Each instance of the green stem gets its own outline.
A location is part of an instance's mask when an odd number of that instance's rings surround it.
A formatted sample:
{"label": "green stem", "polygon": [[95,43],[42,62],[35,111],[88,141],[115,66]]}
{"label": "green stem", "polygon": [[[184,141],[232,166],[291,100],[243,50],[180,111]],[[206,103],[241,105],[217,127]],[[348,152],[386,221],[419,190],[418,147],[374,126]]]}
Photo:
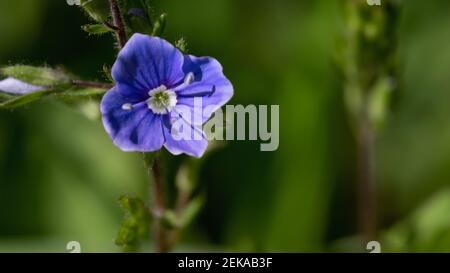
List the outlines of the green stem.
{"label": "green stem", "polygon": [[377,227],[377,211],[376,206],[377,195],[375,173],[375,160],[374,156],[376,135],[368,116],[367,105],[365,104],[362,110],[361,116],[357,125],[357,140],[358,162],[358,210],[359,226],[364,238],[364,242],[368,242],[376,239]]}
{"label": "green stem", "polygon": [[369,6],[363,1],[355,1],[342,1],[346,27],[339,53],[339,61],[345,78],[344,91],[346,105],[355,134],[357,157],[357,211],[359,227],[364,244],[376,239],[378,223],[376,171],[375,161],[376,139],[379,126],[386,120],[386,116],[379,116],[374,110],[374,105],[381,107],[383,113],[388,111],[390,100],[386,99],[381,105],[377,100],[381,92],[386,93],[394,90],[392,86],[385,86],[384,82],[391,78],[396,78],[397,74],[396,60],[397,56],[396,48],[397,40],[396,29],[399,13],[398,2],[393,0],[384,0],[382,6],[378,7]]}

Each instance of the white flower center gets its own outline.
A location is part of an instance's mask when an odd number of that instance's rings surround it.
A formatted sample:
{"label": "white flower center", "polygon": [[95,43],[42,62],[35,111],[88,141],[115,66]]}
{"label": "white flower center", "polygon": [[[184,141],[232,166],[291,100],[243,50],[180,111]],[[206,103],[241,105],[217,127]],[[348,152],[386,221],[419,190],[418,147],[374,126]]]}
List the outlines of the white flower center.
{"label": "white flower center", "polygon": [[[148,93],[149,97],[145,102],[150,110],[151,110],[156,114],[165,114],[169,113],[173,110],[177,103],[177,98],[176,91],[180,90],[187,87],[189,85],[194,81],[194,74],[190,71],[185,77],[183,82],[177,86],[171,89],[167,89],[166,85],[162,85],[149,91]],[[136,104],[129,103],[125,103],[120,107],[125,111],[129,111],[133,110]]]}
{"label": "white flower center", "polygon": [[177,98],[176,93],[172,90],[166,88],[168,87],[162,85],[154,89],[153,89],[148,93],[150,97],[147,101],[148,108],[152,110],[156,114],[166,114],[172,111],[172,109],[176,106],[177,102]]}

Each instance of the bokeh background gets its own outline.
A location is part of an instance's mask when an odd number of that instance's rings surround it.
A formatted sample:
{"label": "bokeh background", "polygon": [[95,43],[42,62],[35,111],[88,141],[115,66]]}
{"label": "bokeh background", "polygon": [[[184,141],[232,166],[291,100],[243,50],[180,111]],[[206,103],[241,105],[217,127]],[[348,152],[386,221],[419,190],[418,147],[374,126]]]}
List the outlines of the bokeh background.
{"label": "bokeh background", "polygon": [[[185,232],[178,250],[197,251],[236,251],[341,252],[358,250],[356,207],[355,141],[348,122],[342,97],[342,84],[333,65],[336,38],[342,30],[340,0],[285,0],[281,1],[203,0],[154,0],[155,9],[169,14],[165,38],[172,41],[185,36],[191,54],[213,56],[220,60],[236,89],[232,104],[280,104],[280,148],[275,152],[259,152],[259,142],[231,141],[205,159],[200,170],[199,186],[207,195],[206,205],[189,230]],[[140,154],[122,153],[112,144],[99,121],[92,121],[72,108],[51,100],[45,100],[17,110],[0,112],[0,252],[65,252],[67,241],[78,240],[84,252],[121,251],[112,243],[123,217],[116,198],[125,193],[147,198],[148,181]],[[381,243],[383,251],[450,252],[450,58],[450,2],[445,0],[409,0],[402,3],[402,14],[398,31],[401,90],[377,142],[377,177],[379,190]],[[64,65],[70,71],[87,79],[103,80],[102,65],[114,63],[115,50],[111,36],[90,37],[79,28],[90,20],[76,7],[67,5],[65,0],[0,0],[0,64]],[[175,165],[183,158],[175,158],[171,164]]]}

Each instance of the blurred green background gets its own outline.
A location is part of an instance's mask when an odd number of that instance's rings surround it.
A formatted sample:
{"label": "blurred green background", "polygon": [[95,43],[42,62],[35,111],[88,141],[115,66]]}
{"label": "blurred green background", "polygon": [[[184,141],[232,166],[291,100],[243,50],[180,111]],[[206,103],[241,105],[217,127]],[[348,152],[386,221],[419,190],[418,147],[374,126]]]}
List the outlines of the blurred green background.
{"label": "blurred green background", "polygon": [[[232,104],[280,104],[280,146],[277,152],[259,152],[259,142],[229,141],[225,147],[209,156],[201,167],[200,186],[207,194],[206,205],[194,224],[185,234],[178,250],[199,251],[259,251],[320,252],[357,250],[355,143],[345,112],[340,81],[332,63],[335,41],[342,30],[340,0],[285,0],[281,1],[203,0],[154,0],[155,9],[169,14],[165,38],[172,41],[185,36],[191,54],[213,56],[220,60],[235,88]],[[64,252],[67,241],[80,241],[83,252],[120,251],[113,242],[122,217],[116,198],[125,193],[146,198],[148,182],[140,155],[120,152],[109,139],[100,122],[93,122],[73,109],[51,100],[45,100],[18,110],[0,112],[0,252]],[[378,141],[377,163],[382,251],[450,252],[450,108],[450,33],[449,0],[409,0],[403,2],[399,29],[401,90]],[[87,79],[103,80],[102,65],[114,63],[113,37],[90,37],[79,28],[88,21],[79,8],[67,5],[65,0],[0,0],[0,64],[64,65],[68,70]]]}

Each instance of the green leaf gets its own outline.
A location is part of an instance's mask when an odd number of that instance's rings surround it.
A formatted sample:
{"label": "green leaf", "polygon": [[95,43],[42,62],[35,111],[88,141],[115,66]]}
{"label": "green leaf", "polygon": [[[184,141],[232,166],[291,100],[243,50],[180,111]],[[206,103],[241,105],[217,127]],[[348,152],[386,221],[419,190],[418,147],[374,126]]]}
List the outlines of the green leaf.
{"label": "green leaf", "polygon": [[13,66],[5,67],[1,70],[2,74],[6,75],[30,84],[40,86],[46,86],[65,85],[70,84],[71,80],[69,76],[62,71],[58,69],[54,69],[46,67],[36,67],[24,65],[15,65]]}
{"label": "green leaf", "polygon": [[78,111],[82,113],[88,119],[93,121],[100,120],[101,116],[100,108],[100,104],[99,101],[87,100],[89,101],[84,101],[77,104],[77,107]]}
{"label": "green leaf", "polygon": [[179,168],[176,175],[175,180],[176,187],[179,192],[185,195],[190,195],[191,193],[196,187],[198,183],[198,175],[202,162],[202,160],[191,158],[187,158]]}
{"label": "green leaf", "polygon": [[388,252],[428,252],[432,251],[441,252],[450,252],[450,218],[442,216],[448,214],[450,207],[450,188],[443,188],[437,193],[422,204],[422,205],[403,220],[394,225],[383,234],[382,242]]}
{"label": "green leaf", "polygon": [[35,92],[20,96],[15,96],[7,100],[0,103],[0,109],[11,109],[19,107],[36,101],[44,97],[56,92],[60,92],[57,90],[45,90],[41,91]]}
{"label": "green leaf", "polygon": [[198,214],[203,206],[204,202],[203,196],[199,196],[191,200],[183,210],[178,214],[172,210],[166,210],[164,214],[161,219],[161,222],[164,227],[169,230],[176,229],[181,229],[187,227],[193,220]]}
{"label": "green leaf", "polygon": [[82,29],[86,32],[92,35],[100,35],[108,33],[113,31],[113,30],[106,26],[102,24],[90,24],[82,26]]}
{"label": "green leaf", "polygon": [[161,14],[157,21],[155,23],[153,27],[153,30],[152,35],[155,36],[161,36],[161,35],[164,31],[166,24],[166,19],[167,15],[164,13],[162,14]]}
{"label": "green leaf", "polygon": [[378,128],[382,126],[386,117],[387,113],[392,92],[394,89],[394,85],[391,79],[387,77],[382,77],[374,86],[370,94],[368,107],[368,111],[371,122]]}
{"label": "green leaf", "polygon": [[56,98],[75,109],[89,119],[95,121],[100,119],[101,115],[99,107],[100,107],[100,100],[106,91],[107,90],[102,89],[92,88],[87,88],[85,89],[71,89],[66,91],[53,94]]}
{"label": "green leaf", "polygon": [[105,64],[104,64],[102,68],[106,78],[108,81],[112,82],[114,81],[112,77],[111,68],[112,67],[110,67]]}
{"label": "green leaf", "polygon": [[[44,97],[51,95],[68,103],[77,102],[75,103],[84,102],[88,99],[100,99],[106,91],[105,89],[97,88],[84,88],[74,86],[71,77],[66,73],[59,69],[54,69],[46,67],[37,67],[22,65],[16,65],[14,66],[5,67],[1,70],[3,74],[29,84],[42,87],[42,91],[33,92],[19,96],[6,94],[1,93],[0,100],[0,109],[10,109],[22,106],[36,101]],[[83,108],[83,110],[90,109],[88,113],[94,113],[92,105],[87,108]],[[89,116],[93,117],[95,115],[91,114]]]}
{"label": "green leaf", "polygon": [[162,223],[166,229],[173,229],[177,228],[181,229],[187,227],[193,221],[200,211],[204,204],[204,200],[205,200],[203,196],[199,196],[191,200],[178,216],[174,211],[170,210],[166,210],[162,218]]}
{"label": "green leaf", "polygon": [[180,216],[179,217],[179,221],[178,223],[180,228],[184,228],[189,225],[198,214],[203,206],[204,204],[204,200],[205,200],[203,196],[199,196],[191,200],[182,212]]}
{"label": "green leaf", "polygon": [[0,103],[13,99],[15,96],[2,92],[0,92]]}
{"label": "green leaf", "polygon": [[81,6],[91,18],[98,22],[103,22],[109,19],[110,13],[109,3],[108,0],[81,0]]}
{"label": "green leaf", "polygon": [[145,239],[148,235],[151,216],[143,201],[138,198],[132,198],[128,196],[123,196],[119,198],[119,203],[123,210],[125,214],[124,219],[120,228],[119,229],[118,234],[115,241],[116,245],[123,247],[127,250],[133,250],[138,247],[141,239]]}
{"label": "green leaf", "polygon": [[11,109],[23,106],[32,103],[45,97],[51,96],[60,99],[69,104],[75,102],[79,103],[88,99],[100,99],[107,90],[94,88],[78,89],[71,89],[55,88],[46,90],[34,92],[27,94],[19,96],[14,96],[1,93],[0,100],[0,109]]}
{"label": "green leaf", "polygon": [[164,228],[169,230],[179,228],[180,226],[179,220],[175,212],[171,210],[166,210],[161,220],[161,224],[165,227]]}

